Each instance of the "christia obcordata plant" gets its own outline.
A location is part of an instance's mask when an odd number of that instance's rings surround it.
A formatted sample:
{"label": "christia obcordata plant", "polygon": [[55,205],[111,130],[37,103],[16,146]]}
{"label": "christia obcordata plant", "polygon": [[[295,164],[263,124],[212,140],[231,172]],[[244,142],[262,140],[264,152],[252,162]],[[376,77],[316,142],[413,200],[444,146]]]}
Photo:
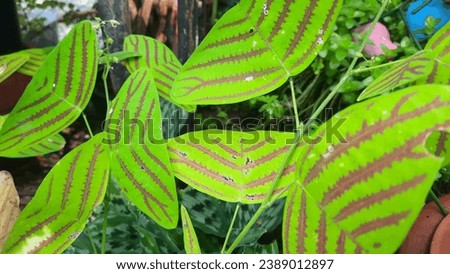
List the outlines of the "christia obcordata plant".
{"label": "christia obcordata plant", "polygon": [[[419,213],[440,169],[450,162],[450,97],[449,66],[450,22],[431,38],[423,51],[394,64],[359,96],[359,102],[336,114],[312,132],[308,131],[311,122],[300,123],[292,78],[308,68],[332,33],[344,0],[290,1],[242,0],[220,19],[185,64],[181,64],[168,47],[149,37],[134,34],[126,37],[121,54],[98,49],[97,28],[89,20],[78,23],[54,49],[28,50],[1,57],[8,65],[1,70],[0,82],[19,69],[34,77],[10,114],[0,118],[0,157],[29,157],[57,151],[64,146],[64,139],[59,133],[81,116],[92,95],[99,64],[105,64],[106,75],[111,62],[123,61],[131,74],[108,106],[104,130],[73,150],[57,163],[42,182],[34,197],[20,214],[2,249],[2,253],[62,253],[83,231],[95,206],[108,202],[108,185],[114,179],[133,204],[163,228],[174,229],[181,219],[186,253],[202,253],[187,209],[179,204],[176,178],[198,191],[226,202],[241,204],[260,204],[259,208],[232,243],[225,240],[221,253],[232,253],[266,209],[280,199],[285,199],[282,227],[282,252],[287,253],[394,253],[401,244]],[[160,97],[192,113],[199,106],[238,103],[270,92],[290,81],[296,128],[295,132],[208,130],[189,132],[166,140],[163,136]],[[339,83],[334,87],[308,122],[318,117],[354,71],[370,32],[365,34],[358,54]],[[389,1],[384,0],[372,27],[378,22]],[[234,218],[228,230],[233,230]]]}

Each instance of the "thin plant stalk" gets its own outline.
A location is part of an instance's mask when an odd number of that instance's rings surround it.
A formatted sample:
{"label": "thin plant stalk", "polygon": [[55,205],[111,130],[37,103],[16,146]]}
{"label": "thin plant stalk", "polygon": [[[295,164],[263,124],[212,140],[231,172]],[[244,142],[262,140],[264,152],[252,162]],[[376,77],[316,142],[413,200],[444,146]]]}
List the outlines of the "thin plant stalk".
{"label": "thin plant stalk", "polygon": [[223,254],[225,251],[230,237],[232,232],[233,226],[234,228],[235,221],[237,217],[240,207],[240,206],[239,202],[236,206],[236,208],[231,222],[225,239],[221,252]]}

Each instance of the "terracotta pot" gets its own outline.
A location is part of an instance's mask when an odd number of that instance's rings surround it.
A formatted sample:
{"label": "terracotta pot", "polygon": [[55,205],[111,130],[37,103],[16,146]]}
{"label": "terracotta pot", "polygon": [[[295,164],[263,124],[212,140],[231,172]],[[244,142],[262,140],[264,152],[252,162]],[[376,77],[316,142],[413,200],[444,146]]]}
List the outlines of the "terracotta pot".
{"label": "terracotta pot", "polygon": [[447,215],[441,222],[436,230],[431,244],[430,253],[435,254],[450,254],[450,215]]}
{"label": "terracotta pot", "polygon": [[[432,241],[434,241],[433,237],[438,227],[444,218],[441,212],[435,203],[436,202],[431,201],[425,205],[412,227],[402,245],[398,251],[398,253],[403,254],[421,254],[430,253],[430,249]],[[441,197],[440,200],[446,209],[450,211],[450,193]],[[446,222],[449,223],[448,227],[450,233],[450,220]],[[449,245],[450,241],[446,244]]]}

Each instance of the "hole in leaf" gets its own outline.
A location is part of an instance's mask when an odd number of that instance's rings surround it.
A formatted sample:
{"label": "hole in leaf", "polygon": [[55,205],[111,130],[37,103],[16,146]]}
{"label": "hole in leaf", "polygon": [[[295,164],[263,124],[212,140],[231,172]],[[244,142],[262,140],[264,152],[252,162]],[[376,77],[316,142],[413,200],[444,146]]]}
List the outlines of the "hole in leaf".
{"label": "hole in leaf", "polygon": [[254,28],[250,28],[249,33],[253,33],[254,32]]}
{"label": "hole in leaf", "polygon": [[450,163],[450,134],[445,131],[441,130],[439,131],[435,131],[431,133],[428,137],[426,141],[425,146],[429,153],[438,157],[440,157],[444,158],[443,166],[444,165],[446,165]]}

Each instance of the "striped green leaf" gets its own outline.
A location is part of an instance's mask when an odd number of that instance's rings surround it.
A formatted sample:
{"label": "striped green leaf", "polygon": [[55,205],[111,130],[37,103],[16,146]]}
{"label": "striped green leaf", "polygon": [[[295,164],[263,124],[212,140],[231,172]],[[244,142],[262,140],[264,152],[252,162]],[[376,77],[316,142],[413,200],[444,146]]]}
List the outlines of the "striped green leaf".
{"label": "striped green leaf", "polygon": [[174,84],[171,95],[176,102],[184,104],[222,104],[240,102],[270,92],[283,84],[291,76],[298,74],[310,65],[332,32],[333,26],[342,5],[343,0],[305,0],[301,1],[285,0],[242,0],[220,19],[183,67]]}
{"label": "striped green leaf", "polygon": [[[151,69],[160,96],[173,103],[175,103],[171,98],[170,94],[175,77],[177,76],[182,66],[181,64],[175,55],[167,46],[153,38],[141,35],[130,35],[125,38],[123,47],[124,51],[137,52],[143,56],[139,58],[128,59],[125,64],[127,68],[130,72],[133,72],[140,68],[146,67]],[[196,107],[195,105],[178,105],[190,112],[195,111]]]}
{"label": "striped green leaf", "polygon": [[92,94],[96,78],[98,57],[96,32],[90,22],[85,21],[76,25],[72,30],[58,45],[51,53],[25,90],[23,95],[7,118],[0,132],[0,155],[8,157],[18,157],[22,151],[41,143],[48,138],[57,134],[77,119],[87,104]]}
{"label": "striped green leaf", "polygon": [[[333,117],[328,123],[346,116],[346,121],[339,129],[340,133],[345,136],[346,142],[327,142],[323,140],[302,151],[298,161],[297,183],[290,189],[285,207],[283,226],[284,253],[393,253],[399,247],[422,208],[430,188],[444,159],[435,156],[425,148],[426,139],[433,131],[450,131],[450,86],[424,85],[413,87],[352,106]],[[316,136],[323,133],[327,124],[317,130]]]}
{"label": "striped green leaf", "polygon": [[15,72],[29,60],[29,57],[25,55],[22,55],[15,53],[7,55],[1,56],[0,57],[0,83],[4,81]]}
{"label": "striped green leaf", "polygon": [[425,50],[432,50],[435,55],[435,61],[431,72],[428,77],[424,82],[427,83],[433,83],[446,84],[450,85],[450,22],[449,22],[441,28],[438,32],[436,32],[426,45]]}
{"label": "striped green leaf", "polygon": [[181,205],[181,212],[182,222],[183,232],[184,246],[187,254],[201,254],[201,250],[198,241],[196,233],[188,213],[185,207]]}
{"label": "striped green leaf", "polygon": [[111,145],[112,157],[112,174],[129,199],[141,210],[164,228],[175,228],[178,221],[178,203],[174,176],[170,165],[166,142],[163,137],[161,127],[162,121],[157,90],[149,69],[143,68],[134,72],[127,80],[112,103],[112,109],[109,117],[106,131],[109,135],[108,141]]}
{"label": "striped green leaf", "polygon": [[373,97],[394,89],[400,86],[411,83],[421,79],[425,79],[432,71],[434,63],[434,54],[430,49],[425,51],[420,51],[414,55],[405,59],[405,60],[387,71],[370,84],[358,97],[358,101]]}
{"label": "striped green leaf", "polygon": [[102,144],[105,134],[99,134],[87,142],[77,147],[62,159],[49,173],[39,187],[34,197],[20,215],[7,240],[3,249],[3,253],[61,253],[74,241],[83,230],[94,207],[102,202],[109,177],[109,146]]}
{"label": "striped green leaf", "polygon": [[[175,176],[192,187],[200,191],[224,201],[251,204],[262,202],[271,185],[294,138],[294,133],[289,133],[266,131],[243,132],[238,131],[206,130],[188,133],[169,140],[168,145],[170,159]],[[286,166],[281,179],[275,191],[276,194],[282,193],[295,179],[294,174],[296,163],[297,152]]]}
{"label": "striped green leaf", "polygon": [[17,155],[18,158],[35,157],[35,156],[44,155],[60,150],[65,146],[66,142],[63,136],[59,134],[50,137],[23,150]]}

